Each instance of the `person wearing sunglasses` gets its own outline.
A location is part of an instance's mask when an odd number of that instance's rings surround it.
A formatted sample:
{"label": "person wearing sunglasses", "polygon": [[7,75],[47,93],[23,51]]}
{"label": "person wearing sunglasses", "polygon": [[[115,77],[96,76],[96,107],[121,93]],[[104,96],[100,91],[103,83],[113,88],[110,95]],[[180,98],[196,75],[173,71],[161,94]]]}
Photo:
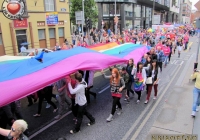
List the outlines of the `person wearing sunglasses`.
{"label": "person wearing sunglasses", "polygon": [[23,120],[16,120],[13,124],[11,128],[11,130],[4,129],[0,128],[0,135],[7,137],[8,140],[29,140],[28,137],[23,134],[24,132],[28,127],[27,123]]}

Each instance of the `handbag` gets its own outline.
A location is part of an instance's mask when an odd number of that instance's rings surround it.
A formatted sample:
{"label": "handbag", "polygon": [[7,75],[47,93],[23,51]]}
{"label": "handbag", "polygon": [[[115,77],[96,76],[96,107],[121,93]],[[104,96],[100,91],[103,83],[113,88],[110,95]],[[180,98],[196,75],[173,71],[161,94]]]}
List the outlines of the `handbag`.
{"label": "handbag", "polygon": [[52,94],[57,95],[59,93],[58,90],[57,86],[55,86],[52,90]]}
{"label": "handbag", "polygon": [[152,77],[148,77],[146,80],[146,84],[153,84],[153,82]]}

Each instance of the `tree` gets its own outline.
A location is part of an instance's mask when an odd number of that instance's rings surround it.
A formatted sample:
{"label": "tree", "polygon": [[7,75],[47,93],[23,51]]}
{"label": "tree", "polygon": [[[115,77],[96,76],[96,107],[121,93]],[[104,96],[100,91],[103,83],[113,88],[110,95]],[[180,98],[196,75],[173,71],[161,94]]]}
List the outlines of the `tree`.
{"label": "tree", "polygon": [[[97,22],[98,18],[98,13],[96,4],[94,0],[84,0],[84,8],[85,22],[87,18],[90,18],[92,21],[93,25]],[[69,0],[71,1],[70,10],[70,19],[73,24],[76,24],[75,12],[78,11],[82,11],[82,0]]]}

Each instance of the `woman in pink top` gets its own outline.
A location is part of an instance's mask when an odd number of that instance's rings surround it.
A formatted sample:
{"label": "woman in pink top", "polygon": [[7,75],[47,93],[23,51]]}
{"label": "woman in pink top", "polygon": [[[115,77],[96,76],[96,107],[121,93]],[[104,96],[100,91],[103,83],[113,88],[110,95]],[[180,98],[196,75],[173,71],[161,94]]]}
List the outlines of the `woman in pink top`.
{"label": "woman in pink top", "polygon": [[187,50],[189,39],[189,37],[187,33],[186,33],[184,37],[185,49],[183,50]]}
{"label": "woman in pink top", "polygon": [[163,46],[163,50],[165,57],[165,62],[164,60],[165,66],[166,67],[168,62],[170,51],[170,47],[169,46],[165,46],[164,48]]}

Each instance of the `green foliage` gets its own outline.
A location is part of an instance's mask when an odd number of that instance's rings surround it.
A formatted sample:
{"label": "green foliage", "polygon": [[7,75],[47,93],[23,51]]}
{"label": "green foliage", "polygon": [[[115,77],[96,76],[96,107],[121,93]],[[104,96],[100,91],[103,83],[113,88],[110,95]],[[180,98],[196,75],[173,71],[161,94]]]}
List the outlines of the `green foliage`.
{"label": "green foliage", "polygon": [[[85,22],[87,18],[90,18],[92,21],[93,25],[97,22],[98,18],[98,13],[96,4],[94,0],[84,0],[84,8]],[[75,23],[76,25],[75,12],[78,11],[82,11],[82,0],[69,0],[71,1],[70,10],[71,11],[70,14],[70,19],[74,25]]]}

